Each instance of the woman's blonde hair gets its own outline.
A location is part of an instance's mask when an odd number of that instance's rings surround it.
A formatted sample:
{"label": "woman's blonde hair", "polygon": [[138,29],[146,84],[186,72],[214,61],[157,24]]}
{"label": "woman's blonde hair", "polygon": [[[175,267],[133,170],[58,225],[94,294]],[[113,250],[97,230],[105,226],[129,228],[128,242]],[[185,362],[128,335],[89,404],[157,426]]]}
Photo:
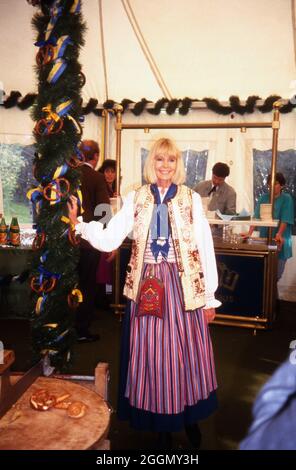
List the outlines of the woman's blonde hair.
{"label": "woman's blonde hair", "polygon": [[145,162],[143,174],[145,179],[148,183],[156,183],[157,179],[154,167],[155,159],[156,154],[162,154],[166,155],[175,156],[177,164],[175,173],[171,181],[176,184],[183,184],[185,180],[185,170],[183,160],[180,151],[172,140],[167,138],[161,138],[156,141],[153,145],[151,149]]}

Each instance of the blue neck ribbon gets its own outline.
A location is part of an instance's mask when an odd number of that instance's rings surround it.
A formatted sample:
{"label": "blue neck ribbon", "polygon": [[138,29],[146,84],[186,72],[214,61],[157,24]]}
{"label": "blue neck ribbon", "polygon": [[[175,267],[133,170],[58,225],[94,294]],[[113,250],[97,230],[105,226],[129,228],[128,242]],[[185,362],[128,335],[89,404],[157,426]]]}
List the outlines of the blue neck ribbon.
{"label": "blue neck ribbon", "polygon": [[155,204],[152,216],[151,225],[150,224],[152,243],[151,241],[150,247],[153,255],[156,261],[160,252],[164,259],[167,259],[169,248],[169,244],[168,240],[171,233],[171,230],[168,217],[167,202],[175,196],[177,191],[177,184],[172,183],[169,188],[162,203],[159,190],[156,184],[151,184],[151,191],[154,196],[154,200]]}

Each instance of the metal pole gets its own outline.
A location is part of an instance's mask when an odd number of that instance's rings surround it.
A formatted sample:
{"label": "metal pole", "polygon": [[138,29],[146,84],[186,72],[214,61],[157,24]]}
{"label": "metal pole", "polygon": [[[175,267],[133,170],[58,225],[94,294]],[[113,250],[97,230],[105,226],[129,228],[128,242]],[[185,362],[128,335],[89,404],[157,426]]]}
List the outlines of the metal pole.
{"label": "metal pole", "polygon": [[107,113],[105,109],[102,112],[102,123],[101,138],[100,157],[98,163],[97,161],[96,169],[100,168],[102,164],[105,159],[105,155],[106,137],[106,130],[105,132],[106,126],[106,117]]}
{"label": "metal pole", "polygon": [[[279,127],[280,129],[279,114],[279,109],[282,103],[278,101],[273,104],[274,109],[273,113],[272,130],[273,134],[272,141],[272,153],[271,170],[270,193],[270,198],[269,202],[271,203],[271,213],[273,219],[274,199],[274,194],[275,178],[277,162],[278,141]],[[271,244],[272,238],[272,228],[270,227],[268,231],[268,244]]]}
{"label": "metal pole", "polygon": [[238,128],[242,129],[247,128],[272,128],[273,122],[251,122],[247,123],[246,122],[242,123],[197,123],[179,124],[175,123],[169,124],[161,124],[163,123],[155,124],[150,123],[146,124],[122,124],[121,128],[124,129],[201,129],[234,128]]}
{"label": "metal pole", "polygon": [[109,110],[105,109],[102,112],[102,116],[104,120],[103,123],[102,147],[103,160],[105,160],[110,157],[110,114]]}
{"label": "metal pole", "polygon": [[[123,107],[117,104],[114,110],[116,115],[115,131],[116,129],[116,181],[117,199],[118,205],[120,198],[120,183],[121,161],[121,146],[122,124],[122,115]],[[115,260],[115,287],[114,302],[115,314],[121,315],[122,311],[120,309],[120,249],[118,249]],[[117,211],[119,208],[117,204]]]}
{"label": "metal pole", "polygon": [[123,107],[120,105],[116,105],[116,107],[114,108],[116,116],[115,130],[116,132],[116,190],[118,194],[119,196],[120,194],[120,181],[121,159],[121,146],[122,124],[122,115]]}

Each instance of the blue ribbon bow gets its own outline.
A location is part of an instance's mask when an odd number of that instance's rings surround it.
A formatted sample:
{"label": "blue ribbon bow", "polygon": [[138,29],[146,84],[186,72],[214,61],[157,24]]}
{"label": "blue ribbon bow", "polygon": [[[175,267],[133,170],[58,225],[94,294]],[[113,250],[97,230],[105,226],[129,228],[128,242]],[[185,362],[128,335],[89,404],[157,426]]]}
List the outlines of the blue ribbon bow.
{"label": "blue ribbon bow", "polygon": [[160,253],[164,259],[168,259],[167,258],[169,250],[169,244],[168,240],[171,233],[171,230],[168,218],[167,202],[176,195],[177,189],[177,184],[172,183],[169,188],[164,198],[163,202],[161,202],[160,194],[158,188],[156,184],[151,184],[151,192],[153,193],[155,201],[155,206],[153,212],[150,228],[152,241],[150,245],[151,250],[156,262],[159,254]]}

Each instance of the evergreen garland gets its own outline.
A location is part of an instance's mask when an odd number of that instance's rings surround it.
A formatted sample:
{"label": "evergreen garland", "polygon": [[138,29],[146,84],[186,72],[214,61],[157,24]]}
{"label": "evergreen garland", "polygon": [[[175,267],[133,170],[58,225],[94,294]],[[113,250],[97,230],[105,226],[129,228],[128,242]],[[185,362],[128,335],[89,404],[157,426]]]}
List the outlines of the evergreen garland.
{"label": "evergreen garland", "polygon": [[[68,235],[72,234],[68,221],[62,217],[67,215],[67,202],[70,194],[78,194],[80,171],[68,163],[75,156],[76,162],[79,157],[78,144],[81,137],[81,127],[79,123],[82,99],[80,94],[83,83],[83,77],[78,59],[79,51],[83,43],[83,35],[85,28],[80,10],[80,0],[56,0],[52,2],[41,2],[41,11],[33,17],[32,23],[37,32],[37,42],[39,58],[36,68],[38,83],[38,94],[34,101],[32,116],[36,123],[34,130],[36,150],[34,166],[34,174],[39,184],[37,188],[32,189],[28,194],[36,208],[37,216],[36,256],[33,262],[31,284],[33,291],[34,310],[32,316],[33,347],[36,357],[49,352],[51,364],[60,368],[66,365],[70,358],[70,352],[75,336],[73,327],[75,311],[70,305],[79,298],[77,267],[79,252],[75,244],[71,244]],[[59,63],[66,66],[56,80],[50,81],[50,74]],[[60,39],[68,36],[66,44],[58,59],[54,54]],[[54,27],[50,34],[46,34],[50,21]]]}
{"label": "evergreen garland", "polygon": [[[232,113],[236,113],[241,115],[246,114],[250,114],[257,110],[263,113],[271,112],[273,109],[273,103],[282,97],[278,95],[272,95],[267,97],[264,101],[263,105],[257,106],[256,102],[262,99],[256,95],[248,96],[244,106],[240,102],[240,98],[236,96],[230,96],[229,101],[229,105],[223,105],[217,99],[206,97],[202,99],[195,99],[186,97],[183,99],[174,99],[170,100],[163,98],[154,103],[144,98],[139,102],[135,102],[129,99],[123,99],[120,104],[123,108],[123,112],[130,111],[137,116],[146,110],[149,114],[156,115],[160,115],[161,109],[165,109],[166,113],[171,115],[177,112],[182,115],[188,114],[194,102],[206,102],[207,108],[220,115],[227,115]],[[37,96],[34,94],[28,94],[21,99],[21,93],[13,90],[3,103],[3,107],[7,109],[16,106],[23,110],[32,106]],[[98,116],[102,116],[103,109],[112,109],[118,103],[113,100],[107,100],[102,107],[98,107],[98,99],[90,98],[88,102],[82,109],[82,114],[88,114],[92,113]],[[281,113],[290,113],[296,106],[291,101],[279,108]],[[130,110],[129,105],[134,105]]]}

